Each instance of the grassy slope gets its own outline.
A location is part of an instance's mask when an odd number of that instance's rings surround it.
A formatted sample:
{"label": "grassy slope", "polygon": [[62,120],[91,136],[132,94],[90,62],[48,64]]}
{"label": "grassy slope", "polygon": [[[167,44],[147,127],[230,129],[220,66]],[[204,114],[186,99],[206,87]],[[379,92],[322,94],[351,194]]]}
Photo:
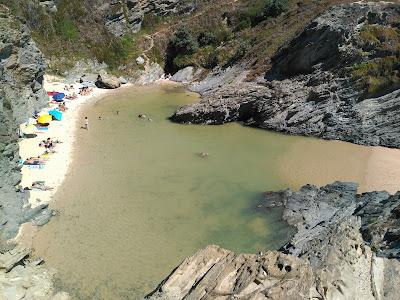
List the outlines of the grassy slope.
{"label": "grassy slope", "polygon": [[[181,68],[191,64],[210,69],[216,65],[225,66],[237,63],[244,64],[250,71],[247,80],[253,80],[256,76],[261,75],[270,67],[270,58],[283,46],[302,31],[312,20],[328,8],[334,5],[351,2],[350,0],[289,0],[289,10],[278,17],[260,20],[260,16],[267,0],[198,0],[198,8],[192,14],[162,17],[146,15],[140,32],[136,34],[128,34],[121,38],[116,38],[108,33],[103,23],[104,17],[95,8],[100,7],[102,0],[60,0],[57,14],[53,15],[46,14],[43,9],[27,6],[27,0],[16,0],[11,2],[14,12],[25,17],[39,46],[48,58],[55,58],[50,65],[54,71],[62,71],[71,67],[75,61],[84,58],[96,58],[107,63],[113,72],[117,72],[119,66],[124,65],[125,73],[131,73],[138,69],[134,59],[145,50],[146,56],[162,65],[165,61],[168,44],[175,31],[181,27],[189,28],[196,38],[203,32],[214,35],[214,42],[199,48],[195,53],[188,55],[179,55],[175,59],[175,68]],[[370,73],[371,66],[366,64],[355,67],[354,75],[368,92],[375,93],[383,85],[390,86],[392,82],[397,82],[399,75],[393,71],[398,66],[399,50],[391,58],[374,61],[372,67],[376,73]],[[399,32],[383,32],[373,28],[363,30],[361,38],[367,43],[382,47],[390,43],[381,43],[382,35],[399,44]],[[8,5],[9,0],[0,0]],[[384,78],[390,76],[389,82]],[[382,68],[390,69],[383,72]]]}

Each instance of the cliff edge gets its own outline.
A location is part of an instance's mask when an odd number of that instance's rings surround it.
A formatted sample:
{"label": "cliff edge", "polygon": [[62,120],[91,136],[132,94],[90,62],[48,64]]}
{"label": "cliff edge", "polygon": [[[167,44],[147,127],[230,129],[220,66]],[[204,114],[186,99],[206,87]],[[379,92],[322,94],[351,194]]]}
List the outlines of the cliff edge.
{"label": "cliff edge", "polygon": [[[400,113],[398,103],[400,99],[400,7],[399,3],[381,2],[356,2],[331,8],[317,18],[297,37],[275,55],[272,60],[272,66],[263,78],[258,78],[257,82],[246,82],[242,76],[235,74],[236,79],[231,83],[224,84],[224,76],[228,78],[232,70],[228,69],[213,74],[193,87],[203,93],[203,97],[200,102],[180,108],[170,119],[176,122],[187,123],[221,124],[233,121],[240,121],[247,125],[297,135],[314,136],[326,139],[337,139],[365,145],[377,145],[400,148],[400,130],[398,126]],[[216,78],[221,78],[216,85],[212,85]]]}

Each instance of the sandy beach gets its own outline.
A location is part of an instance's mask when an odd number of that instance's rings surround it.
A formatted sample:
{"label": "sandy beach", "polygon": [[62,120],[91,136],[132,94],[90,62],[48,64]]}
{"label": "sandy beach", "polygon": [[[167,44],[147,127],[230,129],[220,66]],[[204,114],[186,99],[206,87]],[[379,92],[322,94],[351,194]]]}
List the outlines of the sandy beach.
{"label": "sandy beach", "polygon": [[[28,166],[23,166],[21,170],[22,176],[21,187],[30,187],[34,181],[44,181],[46,186],[51,187],[53,190],[45,191],[30,191],[29,203],[34,207],[43,203],[49,203],[64,179],[67,173],[70,164],[75,132],[79,127],[79,123],[77,119],[79,110],[82,105],[100,98],[110,92],[110,90],[104,90],[97,88],[93,88],[93,92],[87,96],[82,96],[78,94],[79,88],[81,84],[77,83],[73,85],[73,90],[68,91],[64,91],[65,84],[58,78],[50,76],[45,76],[44,88],[47,92],[52,91],[63,92],[69,94],[75,93],[79,96],[74,100],[66,100],[67,111],[63,113],[62,121],[52,121],[49,126],[48,130],[43,132],[36,131],[37,136],[34,138],[25,138],[20,141],[19,146],[20,156],[23,161],[30,157],[35,157],[43,154],[44,148],[39,146],[40,142],[48,138],[61,141],[61,143],[56,145],[55,149],[55,153],[50,154],[49,158],[46,162],[43,169],[29,169]],[[45,113],[52,107],[51,103],[50,106],[43,109],[40,113]],[[81,124],[84,125],[84,119]]]}

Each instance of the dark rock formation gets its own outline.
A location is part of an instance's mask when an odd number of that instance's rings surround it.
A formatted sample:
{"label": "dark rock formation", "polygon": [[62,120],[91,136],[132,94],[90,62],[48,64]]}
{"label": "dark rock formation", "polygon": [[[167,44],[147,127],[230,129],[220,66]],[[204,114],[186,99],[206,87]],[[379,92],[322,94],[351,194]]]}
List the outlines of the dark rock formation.
{"label": "dark rock formation", "polygon": [[[332,8],[311,23],[300,36],[295,39],[273,59],[273,66],[266,76],[255,82],[234,81],[222,82],[210,89],[201,89],[204,98],[198,103],[180,108],[170,119],[174,121],[184,123],[222,124],[226,122],[241,121],[251,126],[299,135],[315,136],[327,139],[338,139],[366,145],[379,145],[391,147],[400,147],[400,105],[400,85],[395,82],[382,87],[380,93],[367,91],[364,82],[369,76],[354,77],[353,71],[364,63],[376,63],[377,67],[381,62],[395,60],[400,54],[389,45],[383,50],[382,43],[361,39],[361,31],[376,27],[383,32],[393,32],[397,39],[400,35],[398,27],[400,16],[400,5],[386,2],[370,3],[358,2]],[[394,67],[393,72],[395,78],[400,78]],[[375,81],[386,80],[386,74]],[[207,77],[206,82],[213,81]],[[217,78],[225,78],[219,74]],[[205,85],[201,83],[195,87]]]}
{"label": "dark rock formation", "polygon": [[163,281],[147,299],[375,299],[398,299],[400,295],[397,286],[400,282],[400,277],[396,274],[400,269],[400,262],[396,259],[388,259],[395,256],[400,248],[395,242],[398,236],[394,225],[399,222],[398,207],[400,203],[399,194],[391,195],[385,192],[377,192],[357,194],[357,184],[337,182],[320,188],[308,185],[295,192],[289,190],[265,193],[265,199],[256,207],[267,212],[272,207],[283,206],[283,219],[297,228],[297,232],[288,244],[279,251],[271,251],[257,254],[235,254],[230,251],[222,249],[217,246],[209,246],[187,259]]}
{"label": "dark rock formation", "polygon": [[42,55],[31,38],[27,29],[9,14],[8,9],[0,5],[0,234],[0,238],[7,239],[15,236],[18,231],[19,225],[46,212],[47,207],[40,207],[34,210],[25,207],[28,193],[17,193],[15,187],[20,181],[21,176],[18,164],[18,132],[19,124],[23,122],[37,110],[44,106],[47,102],[47,97],[42,87],[45,65]]}
{"label": "dark rock formation", "polygon": [[121,82],[120,81],[117,77],[103,74],[104,75],[98,75],[95,83],[98,88],[109,89],[115,89],[120,87],[121,86]]}

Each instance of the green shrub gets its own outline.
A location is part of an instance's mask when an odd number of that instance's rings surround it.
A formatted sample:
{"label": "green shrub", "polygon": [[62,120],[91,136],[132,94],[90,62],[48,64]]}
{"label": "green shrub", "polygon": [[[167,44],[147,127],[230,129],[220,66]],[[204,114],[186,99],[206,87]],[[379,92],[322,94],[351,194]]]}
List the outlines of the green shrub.
{"label": "green shrub", "polygon": [[209,45],[215,45],[217,42],[217,36],[214,32],[208,31],[204,31],[199,34],[198,41],[199,46],[203,47]]}
{"label": "green shrub", "polygon": [[363,49],[370,51],[375,50],[389,52],[393,54],[400,54],[400,30],[392,27],[379,25],[365,25],[361,30],[359,35],[360,39],[363,44]]}
{"label": "green shrub", "polygon": [[163,18],[154,14],[146,14],[144,17],[144,18],[141,25],[142,29],[140,30],[150,31],[153,29],[163,21]]}
{"label": "green shrub", "polygon": [[276,17],[287,11],[289,9],[289,5],[288,0],[270,0],[266,3],[263,14],[265,18],[272,17]]}
{"label": "green shrub", "polygon": [[363,90],[366,96],[377,96],[393,90],[400,87],[400,57],[392,56],[388,56],[364,62],[353,67],[352,75],[354,79],[358,81],[358,87]]}
{"label": "green shrub", "polygon": [[175,66],[177,70],[182,69],[189,66],[196,66],[197,64],[197,63],[193,55],[179,55],[174,58],[174,66]]}
{"label": "green shrub", "polygon": [[62,38],[69,41],[73,41],[78,39],[80,34],[78,29],[74,21],[70,19],[66,18],[67,19],[62,20],[56,24],[56,30]]}
{"label": "green shrub", "polygon": [[249,50],[250,49],[250,45],[246,42],[242,41],[236,49],[236,50],[232,56],[229,59],[226,65],[227,66],[231,66],[237,62],[244,57]]}
{"label": "green shrub", "polygon": [[187,61],[190,55],[196,52],[199,46],[197,40],[191,31],[184,27],[180,27],[175,33],[173,37],[169,40],[168,46],[166,50],[165,61],[165,71],[172,74],[179,70],[183,66],[187,66],[188,62]]}
{"label": "green shrub", "polygon": [[195,52],[198,48],[198,43],[191,31],[184,27],[180,27],[175,33],[171,41],[171,44],[177,54],[184,55],[191,54]]}

